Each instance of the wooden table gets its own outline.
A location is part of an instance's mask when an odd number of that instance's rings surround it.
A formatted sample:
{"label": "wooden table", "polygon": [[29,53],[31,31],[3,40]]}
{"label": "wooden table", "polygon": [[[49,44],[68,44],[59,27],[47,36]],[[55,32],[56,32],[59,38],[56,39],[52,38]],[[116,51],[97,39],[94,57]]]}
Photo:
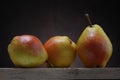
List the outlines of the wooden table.
{"label": "wooden table", "polygon": [[68,80],[73,79],[71,80],[80,79],[120,79],[120,68],[0,68],[0,80]]}

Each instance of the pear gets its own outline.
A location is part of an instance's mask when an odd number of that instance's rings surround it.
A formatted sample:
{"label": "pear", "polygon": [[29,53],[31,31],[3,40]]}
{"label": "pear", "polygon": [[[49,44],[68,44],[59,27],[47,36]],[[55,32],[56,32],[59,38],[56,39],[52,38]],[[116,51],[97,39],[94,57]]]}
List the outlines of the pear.
{"label": "pear", "polygon": [[54,36],[52,37],[45,42],[44,46],[48,54],[48,58],[47,63],[51,65],[51,67],[58,68],[66,68],[71,66],[74,61],[76,57],[76,44],[67,36]]}
{"label": "pear", "polygon": [[100,25],[96,24],[88,26],[87,26],[82,33],[78,39],[77,44],[77,49],[78,55],[80,59],[83,63],[85,66],[86,67],[92,68],[96,67],[100,67],[102,68],[106,67],[106,66],[108,62],[111,57],[113,49],[112,44],[109,38]]}
{"label": "pear", "polygon": [[32,35],[19,35],[21,36],[17,36],[13,37],[13,38],[9,45],[8,46],[8,53],[10,57],[10,58],[15,66],[20,67],[38,67],[43,64],[44,64],[48,57],[46,50],[45,50],[43,45],[41,41],[36,36]]}

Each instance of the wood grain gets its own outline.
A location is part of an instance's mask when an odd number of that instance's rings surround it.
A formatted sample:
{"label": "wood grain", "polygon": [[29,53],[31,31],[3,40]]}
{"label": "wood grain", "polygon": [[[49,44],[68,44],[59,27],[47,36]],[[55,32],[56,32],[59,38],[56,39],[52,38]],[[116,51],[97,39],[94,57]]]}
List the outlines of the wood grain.
{"label": "wood grain", "polygon": [[68,80],[73,79],[71,80],[80,79],[120,79],[120,68],[0,68],[0,80]]}

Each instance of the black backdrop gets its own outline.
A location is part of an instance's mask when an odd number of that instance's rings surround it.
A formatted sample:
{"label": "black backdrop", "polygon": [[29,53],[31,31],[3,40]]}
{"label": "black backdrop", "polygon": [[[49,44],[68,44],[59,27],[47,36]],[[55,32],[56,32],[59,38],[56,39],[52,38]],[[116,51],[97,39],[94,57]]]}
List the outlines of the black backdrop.
{"label": "black backdrop", "polygon": [[[4,0],[5,1],[1,3],[1,20],[0,39],[0,67],[14,67],[14,66],[9,58],[8,52],[7,51],[7,47],[13,37],[17,35],[26,34],[32,34],[38,37],[42,42],[44,44],[46,40],[53,36],[58,35],[64,35],[68,36],[75,42],[76,42],[81,33],[85,28],[88,24],[88,21],[87,21],[85,16],[84,15],[85,13],[89,13],[91,20],[93,24],[97,23],[97,24],[101,25],[104,30],[111,40],[111,41],[113,45],[113,54],[107,65],[107,67],[119,67],[120,65],[120,48],[119,50],[120,46],[119,35],[120,34],[119,27],[120,19],[118,2],[115,2],[110,0],[105,2],[105,0],[104,1],[100,0],[101,1],[95,0],[77,0],[79,1],[71,0],[62,0],[46,1],[48,0],[40,1],[36,1],[32,0],[26,1],[11,1],[13,0],[8,1]],[[73,67],[82,67],[82,64],[79,59],[76,59],[75,64],[74,62]]]}

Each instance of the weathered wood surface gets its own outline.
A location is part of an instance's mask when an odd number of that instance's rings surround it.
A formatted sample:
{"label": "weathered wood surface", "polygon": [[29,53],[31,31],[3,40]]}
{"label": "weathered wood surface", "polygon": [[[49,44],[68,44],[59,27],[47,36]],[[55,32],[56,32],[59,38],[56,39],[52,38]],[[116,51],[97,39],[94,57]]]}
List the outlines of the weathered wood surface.
{"label": "weathered wood surface", "polygon": [[80,79],[120,79],[120,68],[0,68],[0,80],[68,80],[73,79],[71,80]]}

